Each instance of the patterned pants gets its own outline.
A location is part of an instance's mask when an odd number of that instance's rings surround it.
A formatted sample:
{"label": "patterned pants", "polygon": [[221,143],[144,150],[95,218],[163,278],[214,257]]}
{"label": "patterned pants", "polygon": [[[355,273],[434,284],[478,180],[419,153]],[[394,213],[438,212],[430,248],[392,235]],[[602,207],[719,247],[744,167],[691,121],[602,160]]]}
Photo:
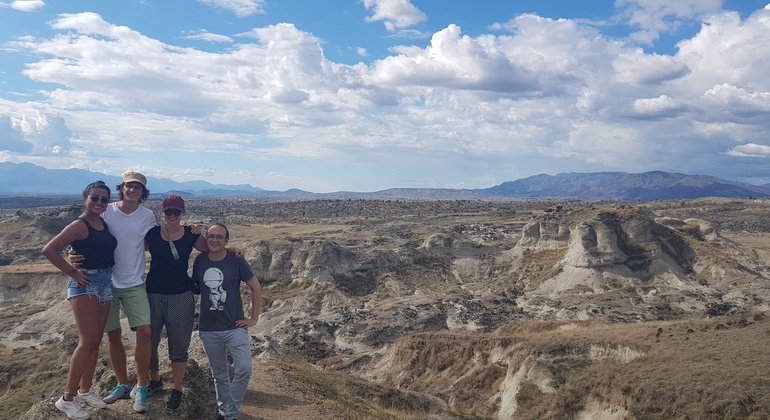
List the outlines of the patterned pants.
{"label": "patterned pants", "polygon": [[150,372],[159,372],[159,366],[158,347],[162,337],[163,327],[165,326],[168,343],[169,358],[173,362],[187,363],[188,359],[188,350],[193,329],[195,306],[195,301],[192,292],[178,294],[167,294],[147,293],[150,306],[151,324],[151,339],[152,349],[150,365]]}

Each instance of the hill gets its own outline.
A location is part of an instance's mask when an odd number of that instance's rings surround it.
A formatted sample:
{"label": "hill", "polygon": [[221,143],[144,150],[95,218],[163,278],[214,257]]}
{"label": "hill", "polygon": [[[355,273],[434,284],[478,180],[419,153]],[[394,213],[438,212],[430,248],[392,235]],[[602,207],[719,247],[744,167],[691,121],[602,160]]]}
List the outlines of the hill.
{"label": "hill", "polygon": [[749,184],[729,181],[711,176],[695,175],[653,171],[635,174],[616,172],[584,173],[564,173],[553,176],[542,174],[511,182],[506,182],[494,187],[474,191],[481,194],[509,197],[544,198],[560,198],[590,200],[654,200],[691,199],[707,197],[734,197],[738,198],[770,196],[770,189],[765,186],[756,186]]}
{"label": "hill", "polygon": [[[609,200],[655,200],[688,199],[707,197],[755,198],[770,197],[770,188],[726,180],[710,176],[653,171],[635,174],[619,172],[541,174],[483,189],[394,188],[373,192],[359,192],[343,191],[328,193],[313,193],[297,189],[290,189],[286,191],[270,191],[244,184],[238,185],[211,184],[204,181],[177,182],[169,179],[147,177],[152,196],[159,197],[172,192],[185,196],[211,197],[220,196],[236,196],[257,197],[267,200],[308,200],[329,199],[352,200],[356,199],[373,200],[484,200],[491,201],[541,198],[592,201]],[[38,201],[51,205],[72,203],[72,195],[77,196],[83,187],[94,180],[101,179],[111,185],[118,185],[120,178],[78,169],[60,170],[48,169],[28,163],[17,164],[5,162],[0,164],[0,195],[4,196],[0,208],[11,208],[24,207],[21,203],[28,202],[34,206],[30,200],[13,198],[46,195],[65,195],[67,201],[46,199]]]}
{"label": "hill", "polygon": [[[99,179],[112,186],[121,183],[120,177],[103,174],[80,169],[49,169],[29,163],[20,163],[0,162],[0,193],[5,195],[18,194],[30,195],[39,194],[79,194],[85,185]],[[148,177],[148,183],[152,192],[160,192],[179,191],[201,195],[251,195],[271,192],[245,184],[237,185],[210,184],[204,181],[195,181],[179,182],[162,178]]]}

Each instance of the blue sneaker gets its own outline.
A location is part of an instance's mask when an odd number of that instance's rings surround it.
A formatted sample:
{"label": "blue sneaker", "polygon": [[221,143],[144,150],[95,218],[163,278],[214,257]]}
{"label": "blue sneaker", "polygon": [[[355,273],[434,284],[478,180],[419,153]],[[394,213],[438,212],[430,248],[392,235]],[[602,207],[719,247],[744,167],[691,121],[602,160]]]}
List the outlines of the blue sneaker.
{"label": "blue sneaker", "polygon": [[110,393],[103,401],[108,404],[111,404],[121,399],[126,399],[130,398],[129,395],[131,388],[129,385],[123,384],[117,384],[110,392]]}

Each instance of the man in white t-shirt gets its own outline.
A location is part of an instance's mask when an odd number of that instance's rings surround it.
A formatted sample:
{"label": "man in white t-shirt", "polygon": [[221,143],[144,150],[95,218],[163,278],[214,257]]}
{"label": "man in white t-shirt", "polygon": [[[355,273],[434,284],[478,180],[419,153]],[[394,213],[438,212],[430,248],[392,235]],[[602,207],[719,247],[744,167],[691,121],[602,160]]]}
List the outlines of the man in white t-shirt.
{"label": "man in white t-shirt", "polygon": [[[118,186],[119,201],[111,203],[102,215],[110,230],[117,240],[117,247],[115,251],[115,264],[112,269],[112,290],[113,298],[105,330],[108,335],[108,347],[109,357],[118,383],[104,400],[108,405],[118,400],[132,398],[134,402],[133,407],[136,412],[145,413],[149,410],[147,385],[151,355],[151,343],[150,310],[144,280],[144,273],[146,265],[145,246],[145,234],[153,227],[157,225],[153,212],[140,204],[150,196],[146,186],[146,177],[138,172],[127,172]],[[122,341],[122,331],[120,321],[120,311],[121,307],[127,317],[130,328],[136,332],[135,360],[137,373],[137,386],[132,388],[128,383],[126,350]]]}

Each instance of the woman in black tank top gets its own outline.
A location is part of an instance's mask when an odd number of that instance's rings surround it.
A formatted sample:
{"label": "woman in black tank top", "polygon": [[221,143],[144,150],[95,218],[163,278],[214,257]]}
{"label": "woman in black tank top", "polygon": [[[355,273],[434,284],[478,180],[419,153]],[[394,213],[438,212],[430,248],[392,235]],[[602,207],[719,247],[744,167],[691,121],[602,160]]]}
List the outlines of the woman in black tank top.
{"label": "woman in black tank top", "polygon": [[[81,407],[80,402],[96,407],[103,408],[107,405],[91,391],[91,387],[99,352],[99,348],[110,307],[111,291],[110,287],[111,268],[114,263],[114,251],[117,244],[115,237],[110,234],[108,227],[101,217],[110,200],[111,189],[101,180],[88,185],[83,192],[84,211],[77,219],[69,224],[46,245],[42,251],[46,258],[63,273],[69,276],[68,297],[78,330],[79,342],[71,357],[64,395],[54,405],[71,418],[87,418],[87,412]],[[86,256],[81,269],[74,268],[62,257],[62,251],[70,245],[79,253]]]}

